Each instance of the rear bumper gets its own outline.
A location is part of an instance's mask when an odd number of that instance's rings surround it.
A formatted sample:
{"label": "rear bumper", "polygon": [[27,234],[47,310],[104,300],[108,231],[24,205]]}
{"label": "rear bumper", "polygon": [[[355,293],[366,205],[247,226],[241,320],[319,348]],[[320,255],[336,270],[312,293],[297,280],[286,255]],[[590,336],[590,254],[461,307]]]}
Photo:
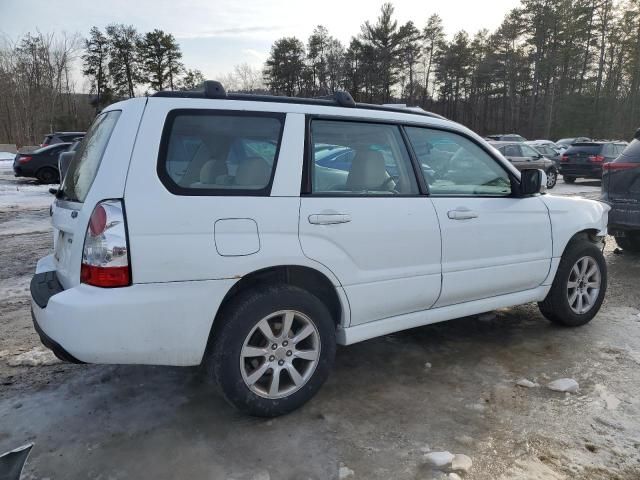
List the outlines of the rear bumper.
{"label": "rear bumper", "polygon": [[569,164],[560,162],[559,166],[560,172],[563,175],[584,178],[601,178],[603,170],[601,164]]}
{"label": "rear bumper", "polygon": [[[68,289],[59,290],[53,281],[49,282],[50,293],[45,304],[42,299],[48,296],[32,289],[32,313],[35,327],[45,345],[63,360],[77,362],[123,364],[150,364],[183,366],[200,364],[206,347],[212,324],[218,308],[227,292],[237,280],[218,280],[146,284],[135,284],[129,287],[105,289],[82,284]],[[33,282],[42,283],[43,275],[55,276],[55,272],[44,272],[35,275]]]}

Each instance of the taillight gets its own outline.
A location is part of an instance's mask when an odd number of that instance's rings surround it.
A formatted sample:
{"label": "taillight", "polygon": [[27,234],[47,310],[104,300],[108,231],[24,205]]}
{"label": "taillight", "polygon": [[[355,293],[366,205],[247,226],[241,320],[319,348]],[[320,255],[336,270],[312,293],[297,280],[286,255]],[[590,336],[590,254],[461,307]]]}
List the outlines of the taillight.
{"label": "taillight", "polygon": [[28,162],[32,160],[32,156],[23,156],[25,155],[18,157],[18,162],[23,164]]}
{"label": "taillight", "polygon": [[601,163],[604,161],[605,157],[601,155],[590,155],[588,158],[590,162],[595,163]]}
{"label": "taillight", "polygon": [[569,158],[567,154],[563,154],[561,157],[561,161],[563,162],[567,162],[569,159]]}
{"label": "taillight", "polygon": [[603,169],[607,171],[627,170],[630,169],[636,168],[640,168],[640,163],[631,163],[619,162],[621,163],[609,162],[611,163],[606,163],[603,165]]}
{"label": "taillight", "polygon": [[85,237],[80,277],[82,283],[100,287],[123,287],[131,284],[131,274],[129,262],[127,232],[126,222],[122,200],[105,200],[96,205],[89,220]]}

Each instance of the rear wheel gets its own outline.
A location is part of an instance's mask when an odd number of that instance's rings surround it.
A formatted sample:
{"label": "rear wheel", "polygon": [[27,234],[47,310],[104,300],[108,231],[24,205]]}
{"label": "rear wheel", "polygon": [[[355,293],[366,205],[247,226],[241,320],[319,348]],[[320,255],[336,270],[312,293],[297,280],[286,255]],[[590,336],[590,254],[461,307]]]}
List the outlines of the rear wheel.
{"label": "rear wheel", "polygon": [[622,237],[618,236],[615,237],[617,243],[621,248],[630,252],[636,253],[640,253],[640,232],[626,232],[626,236]]}
{"label": "rear wheel", "polygon": [[554,188],[557,182],[557,171],[555,168],[551,168],[546,172],[547,180],[547,188],[550,189]]}
{"label": "rear wheel", "polygon": [[574,240],[568,245],[562,257],[552,286],[545,300],[539,303],[540,310],[547,319],[557,324],[565,326],[579,326],[588,323],[598,312],[603,302],[607,284],[607,272],[604,256],[598,247],[588,240],[583,238]]}
{"label": "rear wheel", "polygon": [[575,183],[576,179],[576,177],[563,175],[563,181],[566,183],[572,184]]}
{"label": "rear wheel", "polygon": [[238,296],[223,312],[222,324],[214,333],[212,354],[208,360],[213,368],[215,377],[227,401],[242,411],[255,416],[272,417],[285,414],[301,406],[314,396],[327,378],[335,355],[335,324],[326,306],[316,297],[303,289],[287,285],[280,285],[247,292]]}
{"label": "rear wheel", "polygon": [[57,170],[49,167],[44,167],[37,171],[36,177],[40,183],[47,184],[57,183],[59,176]]}

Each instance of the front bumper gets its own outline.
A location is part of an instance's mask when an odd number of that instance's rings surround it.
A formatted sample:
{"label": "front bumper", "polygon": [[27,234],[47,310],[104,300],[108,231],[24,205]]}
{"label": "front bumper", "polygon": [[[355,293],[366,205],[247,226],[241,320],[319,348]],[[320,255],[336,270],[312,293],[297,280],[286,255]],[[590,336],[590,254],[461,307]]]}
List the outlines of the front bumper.
{"label": "front bumper", "polygon": [[90,363],[125,364],[147,364],[184,366],[200,364],[206,347],[213,320],[218,308],[235,279],[141,284],[120,288],[100,288],[82,284],[66,289],[56,286],[55,271],[38,272],[32,281],[32,313],[35,327],[45,345],[63,360]]}

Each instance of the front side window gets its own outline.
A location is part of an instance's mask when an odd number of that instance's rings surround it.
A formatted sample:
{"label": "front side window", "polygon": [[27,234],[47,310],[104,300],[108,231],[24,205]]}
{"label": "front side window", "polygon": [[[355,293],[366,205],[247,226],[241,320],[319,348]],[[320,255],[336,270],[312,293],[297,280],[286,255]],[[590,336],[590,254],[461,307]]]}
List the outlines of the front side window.
{"label": "front side window", "polygon": [[348,195],[368,195],[375,196],[410,195],[419,193],[414,172],[398,126],[393,125],[346,121],[322,120],[313,120],[311,124],[312,184],[312,193]]}
{"label": "front side window", "polygon": [[501,153],[506,156],[509,157],[521,157],[522,155],[520,147],[516,145],[507,145],[501,148],[500,149]]}
{"label": "front side window", "polygon": [[284,114],[271,114],[191,110],[175,110],[169,115],[165,126],[159,160],[159,174],[166,187],[174,193],[188,195],[219,195],[235,194],[268,195],[274,172],[284,121]]}
{"label": "front side window", "polygon": [[501,167],[497,161],[478,145],[463,136],[451,132],[419,127],[407,127],[406,130],[411,144],[415,152],[428,185],[431,195],[480,196],[507,196],[511,194],[511,182],[507,171]]}
{"label": "front side window", "polygon": [[538,157],[540,154],[535,149],[531,147],[526,145],[523,145],[520,147],[522,152],[522,156],[527,157]]}

